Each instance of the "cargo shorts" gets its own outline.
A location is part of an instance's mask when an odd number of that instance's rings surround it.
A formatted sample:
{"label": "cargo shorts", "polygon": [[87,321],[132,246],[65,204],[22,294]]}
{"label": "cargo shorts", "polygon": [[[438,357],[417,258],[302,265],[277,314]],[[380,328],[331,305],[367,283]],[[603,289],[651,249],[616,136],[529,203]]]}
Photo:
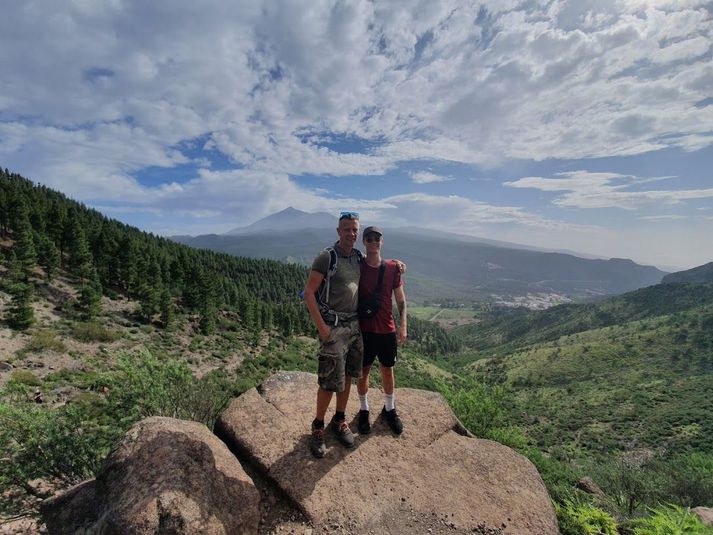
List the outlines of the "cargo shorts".
{"label": "cargo shorts", "polygon": [[361,377],[362,369],[363,343],[358,318],[347,321],[339,322],[337,326],[332,327],[328,339],[321,344],[318,360],[318,384],[321,389],[332,392],[343,392],[345,385],[345,376],[357,378]]}

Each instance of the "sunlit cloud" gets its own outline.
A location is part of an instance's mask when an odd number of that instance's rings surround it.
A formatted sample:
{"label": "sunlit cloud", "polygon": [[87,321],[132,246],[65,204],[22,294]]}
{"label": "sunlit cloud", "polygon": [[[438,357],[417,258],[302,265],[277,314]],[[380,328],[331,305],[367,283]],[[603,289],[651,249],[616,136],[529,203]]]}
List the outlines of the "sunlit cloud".
{"label": "sunlit cloud", "polygon": [[713,198],[713,188],[685,190],[647,190],[625,191],[635,185],[642,184],[671,177],[641,178],[611,173],[593,173],[579,171],[557,174],[558,178],[532,177],[525,177],[515,181],[505,182],[506,186],[518,188],[532,188],[550,192],[567,192],[552,199],[554,205],[573,208],[618,208],[626,210],[632,210],[649,205],[674,204],[689,200]]}

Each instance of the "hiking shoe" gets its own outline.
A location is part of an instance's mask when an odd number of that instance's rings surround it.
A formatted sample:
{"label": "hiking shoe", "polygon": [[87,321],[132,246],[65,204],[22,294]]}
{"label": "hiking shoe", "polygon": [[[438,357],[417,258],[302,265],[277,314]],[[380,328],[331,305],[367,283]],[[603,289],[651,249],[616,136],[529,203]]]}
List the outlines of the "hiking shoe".
{"label": "hiking shoe", "polygon": [[354,447],[354,436],[345,420],[338,421],[333,419],[330,424],[331,429],[335,434],[338,440],[344,447],[349,448]]}
{"label": "hiking shoe", "polygon": [[382,409],[382,415],[386,420],[389,426],[394,433],[398,435],[402,434],[403,428],[403,423],[401,419],[398,415],[395,408],[387,412],[384,406]]}
{"label": "hiking shoe", "polygon": [[369,410],[360,410],[358,417],[358,430],[360,434],[369,434],[371,430],[369,419]]}
{"label": "hiking shoe", "polygon": [[324,427],[316,428],[313,422],[312,427],[312,432],[310,440],[310,450],[314,457],[319,458],[323,458],[326,453],[326,446],[324,436],[325,431]]}

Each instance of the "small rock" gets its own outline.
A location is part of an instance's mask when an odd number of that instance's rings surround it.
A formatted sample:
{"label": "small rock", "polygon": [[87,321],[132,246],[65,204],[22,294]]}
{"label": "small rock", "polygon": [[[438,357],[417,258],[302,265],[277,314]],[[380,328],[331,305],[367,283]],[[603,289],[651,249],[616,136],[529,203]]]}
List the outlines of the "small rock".
{"label": "small rock", "polygon": [[701,507],[696,507],[692,509],[692,512],[696,514],[703,524],[709,526],[713,526],[713,508]]}

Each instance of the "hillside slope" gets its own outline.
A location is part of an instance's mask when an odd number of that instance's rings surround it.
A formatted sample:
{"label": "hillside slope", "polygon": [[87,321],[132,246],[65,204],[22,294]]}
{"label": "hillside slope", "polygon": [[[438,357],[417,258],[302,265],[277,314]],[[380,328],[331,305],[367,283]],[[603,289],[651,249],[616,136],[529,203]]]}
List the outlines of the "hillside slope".
{"label": "hillside slope", "polygon": [[495,315],[481,323],[457,329],[472,350],[463,352],[451,364],[505,385],[514,392],[517,406],[521,408],[518,420],[542,449],[557,447],[589,454],[607,455],[614,451],[630,452],[640,448],[668,455],[692,449],[713,454],[713,394],[713,285],[657,285],[596,304],[566,305],[539,312],[513,312]]}
{"label": "hillside slope", "polygon": [[697,283],[713,283],[713,262],[711,262],[706,264],[687,270],[669,274],[664,277],[662,281],[664,283],[680,283],[684,282]]}

